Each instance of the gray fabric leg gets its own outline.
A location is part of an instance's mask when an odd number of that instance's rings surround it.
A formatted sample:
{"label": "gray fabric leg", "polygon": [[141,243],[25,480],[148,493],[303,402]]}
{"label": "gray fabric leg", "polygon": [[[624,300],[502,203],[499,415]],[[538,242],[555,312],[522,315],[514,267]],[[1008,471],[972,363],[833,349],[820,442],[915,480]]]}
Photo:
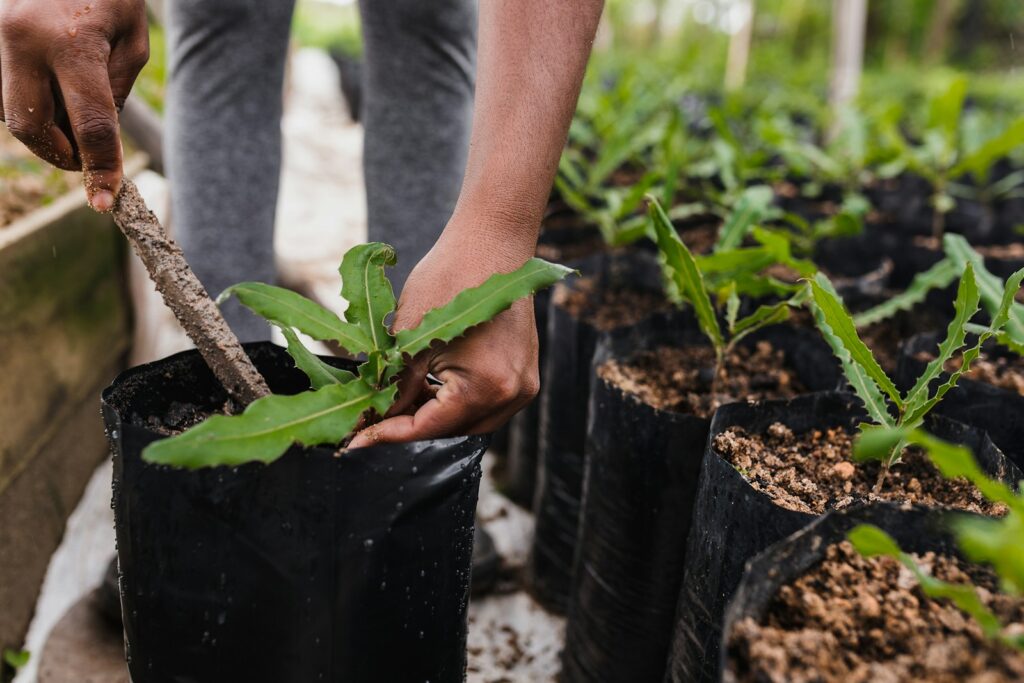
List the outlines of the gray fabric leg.
{"label": "gray fabric leg", "polygon": [[366,55],[364,122],[365,128],[364,166],[368,203],[369,238],[396,246],[400,263],[390,274],[398,292],[412,269],[429,250],[452,214],[462,182],[467,157],[472,114],[476,55],[477,0],[360,0]]}
{"label": "gray fabric leg", "polygon": [[[167,165],[172,191],[171,209],[175,233],[193,269],[213,296],[234,283],[246,280],[275,282],[273,232],[281,167],[281,127],[283,79],[294,0],[171,0],[168,7],[170,77],[167,102]],[[269,326],[233,301],[225,307],[225,317],[243,341],[269,338]]]}

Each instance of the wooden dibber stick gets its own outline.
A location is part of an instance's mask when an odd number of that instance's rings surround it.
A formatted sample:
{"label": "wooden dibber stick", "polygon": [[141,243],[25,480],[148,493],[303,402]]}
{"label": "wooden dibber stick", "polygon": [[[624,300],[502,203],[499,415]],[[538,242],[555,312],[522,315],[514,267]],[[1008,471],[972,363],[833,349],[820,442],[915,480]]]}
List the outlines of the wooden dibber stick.
{"label": "wooden dibber stick", "polygon": [[228,326],[219,309],[188,265],[180,248],[166,233],[156,217],[149,209],[132,181],[125,179],[113,211],[115,221],[141,259],[162,297],[217,378],[236,402],[244,406],[270,393],[269,387],[244,351],[238,339]]}

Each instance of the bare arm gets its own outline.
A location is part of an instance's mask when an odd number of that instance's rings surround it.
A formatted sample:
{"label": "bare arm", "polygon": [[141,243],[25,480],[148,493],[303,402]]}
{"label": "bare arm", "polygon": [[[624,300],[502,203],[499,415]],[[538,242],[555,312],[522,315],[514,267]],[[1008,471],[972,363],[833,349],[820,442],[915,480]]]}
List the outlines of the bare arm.
{"label": "bare arm", "polygon": [[[394,325],[399,329],[415,326],[428,310],[444,304],[464,288],[479,285],[493,273],[514,271],[534,254],[540,223],[565,142],[604,0],[481,0],[477,86],[472,138],[464,185],[454,214],[434,248],[413,271],[403,293]],[[538,388],[537,339],[532,302],[524,300],[505,313],[444,348],[432,350],[414,362],[404,377],[397,415],[361,433],[352,444],[355,448],[378,442],[403,441],[491,431],[502,425],[536,395]],[[445,384],[439,389],[425,384],[428,371]]]}

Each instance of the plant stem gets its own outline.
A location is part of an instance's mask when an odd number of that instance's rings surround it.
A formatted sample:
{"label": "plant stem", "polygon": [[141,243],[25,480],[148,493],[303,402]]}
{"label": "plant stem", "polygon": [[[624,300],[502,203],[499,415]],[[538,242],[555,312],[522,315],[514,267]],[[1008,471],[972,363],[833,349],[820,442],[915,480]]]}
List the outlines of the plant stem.
{"label": "plant stem", "polygon": [[881,491],[883,485],[887,477],[890,467],[889,461],[887,458],[882,464],[877,478],[871,492],[872,494],[877,496]]}
{"label": "plant stem", "polygon": [[149,210],[134,184],[125,179],[113,213],[114,220],[125,235],[144,264],[158,290],[217,378],[235,401],[244,406],[270,393],[269,388],[226,323],[219,309],[189,267],[180,248],[168,236],[153,213]]}
{"label": "plant stem", "polygon": [[718,404],[718,394],[721,383],[725,378],[725,367],[724,358],[731,350],[731,345],[724,350],[716,348],[716,357],[714,371],[710,389],[712,401],[712,408],[717,410]]}

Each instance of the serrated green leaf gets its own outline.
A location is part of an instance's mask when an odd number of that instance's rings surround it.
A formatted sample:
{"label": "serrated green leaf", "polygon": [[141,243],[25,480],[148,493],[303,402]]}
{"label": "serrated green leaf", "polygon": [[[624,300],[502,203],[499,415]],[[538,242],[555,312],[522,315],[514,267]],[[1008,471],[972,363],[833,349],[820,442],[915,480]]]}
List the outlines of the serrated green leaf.
{"label": "serrated green leaf", "polygon": [[677,303],[687,299],[694,308],[699,326],[718,351],[725,346],[718,320],[700,270],[692,254],[680,238],[661,206],[654,197],[649,197],[649,212],[655,231],[666,289],[670,299]]}
{"label": "serrated green leaf", "polygon": [[318,389],[335,384],[345,384],[355,379],[355,375],[349,371],[329,365],[306,348],[292,329],[286,326],[278,325],[287,342],[287,351],[295,363],[296,367],[308,376],[313,389]]}
{"label": "serrated green leaf", "polygon": [[339,270],[343,283],[341,295],[349,303],[345,313],[347,322],[358,327],[370,341],[371,347],[364,352],[386,351],[394,347],[395,341],[385,323],[385,318],[396,309],[396,301],[391,284],[386,275],[385,268],[395,265],[397,258],[394,248],[384,243],[368,243],[351,248],[345,255]]}
{"label": "serrated green leaf", "polygon": [[289,396],[275,395],[262,398],[250,404],[243,414],[235,416],[215,415],[183,434],[151,443],[143,452],[143,459],[149,463],[192,469],[219,466],[236,466],[251,462],[271,463],[283,455],[293,444],[316,445],[328,443],[339,443],[351,433],[364,413],[372,409],[383,416],[395,400],[397,385],[380,391],[357,380],[346,384],[334,384],[319,390]]}
{"label": "serrated green leaf", "polygon": [[[962,270],[968,262],[973,265],[983,305],[989,315],[995,317],[1002,306],[1004,298],[1004,284],[985,267],[983,257],[974,250],[963,236],[947,232],[942,241],[946,252]],[[1009,338],[1017,345],[1024,346],[1024,306],[1011,300],[1008,309],[1005,330]]]}
{"label": "serrated green leaf", "polygon": [[935,358],[929,362],[907,395],[905,401],[905,410],[912,425],[914,420],[921,419],[925,413],[919,411],[929,402],[930,383],[942,374],[945,364],[964,346],[967,336],[966,325],[978,311],[980,297],[972,264],[967,264],[960,281],[954,305],[954,316],[948,326],[946,337],[940,344]]}
{"label": "serrated green leaf", "polygon": [[487,321],[519,300],[562,280],[574,271],[561,265],[553,264],[534,257],[515,272],[495,275],[478,287],[461,292],[449,303],[427,313],[417,328],[400,331],[397,335],[397,350],[402,354],[413,356],[427,349],[434,341],[449,342],[465,333],[468,329]]}
{"label": "serrated green leaf", "polygon": [[944,258],[927,270],[916,274],[907,289],[872,308],[855,315],[854,321],[857,328],[862,328],[889,318],[901,311],[909,311],[925,300],[930,291],[947,287],[963,272],[963,267],[958,268],[950,258]]}
{"label": "serrated green leaf", "polygon": [[331,311],[299,294],[284,288],[253,282],[246,282],[230,287],[217,298],[220,303],[232,294],[244,305],[257,314],[267,319],[298,330],[311,338],[321,341],[335,341],[350,353],[355,354],[371,351],[371,341],[360,328],[344,321]]}
{"label": "serrated green leaf", "polygon": [[[902,410],[903,402],[898,389],[880,366],[869,349],[858,336],[852,319],[826,276],[820,273],[808,281],[812,289],[815,315],[823,334],[840,361],[855,390],[864,402],[873,418],[883,424],[889,424],[891,419],[885,410],[879,411],[878,395],[862,381],[865,377],[880,390],[885,393],[897,408]],[[879,419],[883,412],[886,419]]]}
{"label": "serrated green leaf", "polygon": [[748,231],[758,222],[762,220],[773,200],[773,194],[770,187],[761,185],[748,188],[742,194],[720,230],[718,238],[714,247],[714,252],[719,252],[739,247]]}

